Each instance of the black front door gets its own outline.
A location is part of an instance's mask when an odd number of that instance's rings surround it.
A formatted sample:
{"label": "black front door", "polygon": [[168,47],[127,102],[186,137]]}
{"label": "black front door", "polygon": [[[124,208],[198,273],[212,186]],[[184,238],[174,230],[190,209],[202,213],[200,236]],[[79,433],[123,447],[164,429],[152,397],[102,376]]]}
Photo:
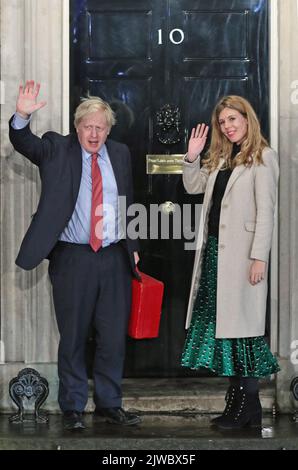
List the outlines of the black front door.
{"label": "black front door", "polygon": [[268,135],[268,0],[71,0],[71,118],[81,96],[97,95],[110,103],[117,115],[117,123],[111,134],[112,138],[127,143],[133,156],[135,200],[148,208],[152,204],[161,205],[162,217],[168,218],[170,228],[168,236],[161,237],[160,231],[143,238],[140,269],[165,282],[165,293],[159,339],[138,341],[129,340],[125,376],[181,376],[191,374],[180,367],[180,357],[185,337],[184,325],[188,299],[194,253],[185,249],[185,244],[195,225],[194,212],[191,222],[181,220],[182,237],[177,236],[172,223],[176,214],[170,211],[178,205],[199,203],[201,199],[185,194],[180,176],[159,166],[157,171],[147,168],[145,155],[180,155],[185,153],[190,129],[198,122],[210,122],[211,111],[220,97],[227,94],[239,94],[249,99],[259,115],[264,133]]}

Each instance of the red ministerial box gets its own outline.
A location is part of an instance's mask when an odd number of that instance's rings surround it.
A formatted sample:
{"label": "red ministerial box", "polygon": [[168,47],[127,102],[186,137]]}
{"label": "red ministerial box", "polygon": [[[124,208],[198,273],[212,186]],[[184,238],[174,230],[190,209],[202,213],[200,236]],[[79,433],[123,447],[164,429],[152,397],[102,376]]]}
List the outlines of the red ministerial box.
{"label": "red ministerial box", "polygon": [[138,271],[141,278],[140,281],[134,278],[132,281],[132,304],[128,332],[129,336],[135,339],[154,338],[158,337],[162,303],[164,288],[164,283],[148,275]]}

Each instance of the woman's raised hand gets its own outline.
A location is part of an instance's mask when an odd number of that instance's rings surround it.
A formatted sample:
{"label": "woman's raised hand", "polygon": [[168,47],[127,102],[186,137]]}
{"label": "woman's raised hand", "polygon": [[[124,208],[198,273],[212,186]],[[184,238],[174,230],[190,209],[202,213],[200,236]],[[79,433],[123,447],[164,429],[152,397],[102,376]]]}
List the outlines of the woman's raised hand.
{"label": "woman's raised hand", "polygon": [[198,124],[197,127],[192,129],[191,135],[189,140],[188,149],[187,160],[191,162],[195,160],[202,151],[205,145],[208,133],[209,127],[202,123],[203,124]]}
{"label": "woman's raised hand", "polygon": [[36,83],[32,80],[26,82],[25,87],[21,84],[19,88],[19,94],[17,99],[16,110],[19,115],[23,118],[28,119],[32,113],[38,110],[46,105],[46,101],[42,101],[38,103],[36,102],[39,92],[40,88],[40,84]]}

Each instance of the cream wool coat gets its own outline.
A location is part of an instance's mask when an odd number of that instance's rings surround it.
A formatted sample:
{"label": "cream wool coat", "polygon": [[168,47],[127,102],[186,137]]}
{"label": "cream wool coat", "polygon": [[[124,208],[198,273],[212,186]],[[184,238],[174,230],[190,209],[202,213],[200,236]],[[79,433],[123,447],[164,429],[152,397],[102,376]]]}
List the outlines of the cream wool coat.
{"label": "cream wool coat", "polygon": [[[275,151],[267,147],[262,154],[264,165],[254,165],[250,168],[240,164],[233,170],[227,185],[222,201],[219,227],[218,252],[216,338],[236,338],[260,336],[264,335],[265,325],[267,290],[267,272],[264,280],[254,286],[249,283],[249,269],[254,259],[265,261],[267,265],[271,246],[279,169],[277,155]],[[211,206],[213,189],[219,169],[223,163],[221,159],[218,169],[210,173],[205,169],[200,167],[200,156],[194,162],[189,163],[185,161],[183,165],[183,181],[185,188],[189,194],[205,193],[198,235],[196,239],[196,251],[186,323],[186,329],[190,324],[194,305],[200,281],[202,258],[208,235],[208,217]]]}

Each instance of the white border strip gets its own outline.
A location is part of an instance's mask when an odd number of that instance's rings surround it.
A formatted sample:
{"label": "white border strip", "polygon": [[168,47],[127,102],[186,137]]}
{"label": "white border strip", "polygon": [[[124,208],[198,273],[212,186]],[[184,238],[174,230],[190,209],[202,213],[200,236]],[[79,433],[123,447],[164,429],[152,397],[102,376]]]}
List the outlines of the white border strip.
{"label": "white border strip", "polygon": [[5,350],[4,341],[0,340],[0,364],[5,364]]}
{"label": "white border strip", "polygon": [[270,68],[270,132],[271,146],[278,152],[279,138],[278,132],[279,128],[279,53],[279,43],[278,4],[278,0],[270,0],[269,5],[269,17],[270,22],[269,31],[270,44],[269,48]]}
{"label": "white border strip", "polygon": [[[272,148],[279,152],[279,11],[278,0],[270,0],[269,5],[269,13],[270,27],[269,34],[270,44],[269,48],[270,66],[269,72],[270,82],[270,103],[269,107],[270,119],[270,143]],[[278,352],[278,339],[279,317],[279,292],[278,288],[279,284],[278,280],[279,266],[279,243],[278,234],[279,228],[278,224],[279,202],[278,204],[272,243],[271,258],[271,265],[270,274],[271,288],[270,307],[271,313],[270,328],[271,332],[270,337],[270,344],[272,352]]]}
{"label": "white border strip", "polygon": [[70,109],[69,102],[70,91],[69,88],[70,66],[69,54],[70,48],[70,44],[69,25],[70,19],[69,0],[63,0],[63,10],[62,33],[62,49],[63,47],[62,56],[62,133],[65,135],[69,133],[69,113]]}
{"label": "white border strip", "polygon": [[0,80],[0,105],[5,105],[5,86],[4,81]]}

